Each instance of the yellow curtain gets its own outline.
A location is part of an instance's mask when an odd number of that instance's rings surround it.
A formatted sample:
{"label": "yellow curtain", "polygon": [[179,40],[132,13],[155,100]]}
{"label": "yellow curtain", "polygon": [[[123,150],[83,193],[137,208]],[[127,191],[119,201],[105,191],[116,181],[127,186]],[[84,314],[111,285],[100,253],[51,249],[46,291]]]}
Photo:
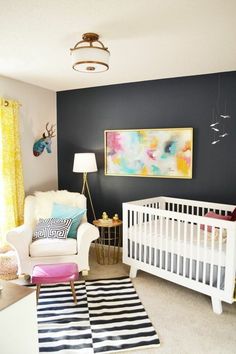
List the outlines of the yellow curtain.
{"label": "yellow curtain", "polygon": [[22,166],[20,149],[19,128],[19,103],[15,101],[7,100],[0,98],[0,242],[4,244],[6,232],[11,229],[23,223],[24,193]]}

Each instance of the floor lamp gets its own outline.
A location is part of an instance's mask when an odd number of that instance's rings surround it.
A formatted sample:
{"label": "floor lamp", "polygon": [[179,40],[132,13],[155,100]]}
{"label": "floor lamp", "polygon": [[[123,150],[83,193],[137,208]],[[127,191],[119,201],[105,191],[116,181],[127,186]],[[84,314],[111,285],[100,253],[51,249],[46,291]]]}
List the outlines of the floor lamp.
{"label": "floor lamp", "polygon": [[88,190],[87,191],[91,206],[94,218],[95,219],[97,218],[96,217],[93,205],[89,187],[88,182],[88,178],[87,174],[91,172],[96,172],[97,170],[96,158],[94,153],[75,153],[74,156],[73,172],[82,173],[83,173],[83,182],[82,189],[81,193],[85,195],[86,193],[86,189]]}

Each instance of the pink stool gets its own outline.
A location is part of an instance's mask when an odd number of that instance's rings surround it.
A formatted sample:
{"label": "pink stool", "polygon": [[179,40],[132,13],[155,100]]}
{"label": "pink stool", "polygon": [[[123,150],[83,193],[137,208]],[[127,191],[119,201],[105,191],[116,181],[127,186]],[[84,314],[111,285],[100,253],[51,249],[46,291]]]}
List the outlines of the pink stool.
{"label": "pink stool", "polygon": [[76,263],[60,263],[58,264],[45,264],[35,265],[33,269],[32,279],[32,283],[37,284],[36,296],[38,301],[40,290],[41,284],[48,284],[64,282],[70,282],[71,289],[73,297],[75,304],[77,304],[77,300],[74,285],[74,281],[78,280],[79,276],[78,267]]}

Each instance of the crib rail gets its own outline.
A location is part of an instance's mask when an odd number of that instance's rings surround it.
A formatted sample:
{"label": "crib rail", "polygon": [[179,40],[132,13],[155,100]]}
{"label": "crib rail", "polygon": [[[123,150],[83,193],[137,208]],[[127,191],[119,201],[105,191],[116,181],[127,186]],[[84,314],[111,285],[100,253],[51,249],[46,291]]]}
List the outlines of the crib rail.
{"label": "crib rail", "polygon": [[150,207],[159,208],[170,211],[185,213],[192,215],[200,216],[204,216],[207,212],[212,211],[217,213],[221,215],[229,215],[233,211],[235,207],[234,205],[215,203],[211,202],[199,201],[185,199],[166,197],[161,196],[161,197],[150,198],[146,199],[128,202],[127,204],[132,205],[138,205]]}
{"label": "crib rail", "polygon": [[204,217],[205,211],[214,211],[226,215],[233,210],[234,206],[202,202],[198,202],[173,198],[160,197],[123,204],[123,261],[131,266],[151,273],[209,295],[217,297],[224,301],[232,303],[233,297],[236,265],[235,261],[236,247],[236,226],[234,222]]}
{"label": "crib rail", "polygon": [[165,208],[166,210],[179,212],[200,216],[204,216],[207,212],[212,211],[217,213],[221,215],[228,215],[234,210],[235,206],[233,205],[222,204],[209,202],[196,201],[181,199],[176,198],[164,197]]}

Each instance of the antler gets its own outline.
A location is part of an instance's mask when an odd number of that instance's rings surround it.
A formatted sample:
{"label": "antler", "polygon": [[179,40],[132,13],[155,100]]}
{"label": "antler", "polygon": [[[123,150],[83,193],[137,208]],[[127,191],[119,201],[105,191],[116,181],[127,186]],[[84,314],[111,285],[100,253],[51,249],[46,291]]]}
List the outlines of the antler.
{"label": "antler", "polygon": [[[46,130],[48,134],[47,138],[48,137],[53,137],[57,136],[53,133],[55,133],[55,129],[53,129],[55,126],[55,124],[53,124],[52,123],[51,128],[48,128],[49,124],[49,121],[46,125]],[[45,132],[44,135],[46,138]]]}

